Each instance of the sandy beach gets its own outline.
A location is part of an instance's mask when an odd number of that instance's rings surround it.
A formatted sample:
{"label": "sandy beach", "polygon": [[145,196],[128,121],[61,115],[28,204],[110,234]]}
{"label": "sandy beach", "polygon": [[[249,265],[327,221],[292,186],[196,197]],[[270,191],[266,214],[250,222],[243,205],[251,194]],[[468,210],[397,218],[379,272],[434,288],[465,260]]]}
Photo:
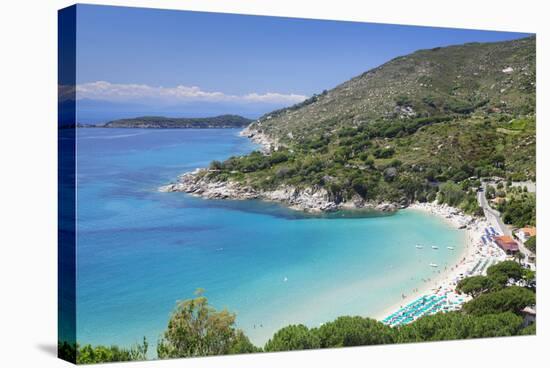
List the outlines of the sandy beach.
{"label": "sandy beach", "polygon": [[459,294],[455,292],[456,285],[462,278],[485,273],[488,266],[506,258],[506,254],[492,243],[484,244],[482,240],[485,231],[490,225],[485,218],[476,218],[465,214],[461,211],[445,204],[433,203],[416,203],[409,206],[408,210],[423,211],[440,217],[456,228],[463,228],[467,232],[464,247],[457,263],[450,267],[445,267],[436,277],[426,280],[424,285],[414,290],[403,290],[403,297],[399,302],[385,309],[374,318],[381,320],[398,311],[405,306],[423,296],[445,296],[449,310],[457,309],[464,303],[470,299],[468,296]]}
{"label": "sandy beach", "polygon": [[[492,224],[485,218],[478,218],[465,214],[459,209],[444,204],[432,203],[413,203],[407,207],[406,211],[422,211],[441,218],[452,227],[466,231],[464,247],[455,248],[461,252],[456,263],[452,265],[432,265],[437,272],[431,277],[423,280],[423,285],[412,290],[402,290],[400,300],[374,316],[377,320],[382,320],[423,296],[436,296],[439,302],[436,309],[425,313],[430,314],[441,309],[446,311],[459,309],[462,304],[469,300],[468,296],[455,293],[456,285],[463,277],[484,274],[489,266],[506,258],[505,253],[490,241],[483,242],[482,237]],[[344,209],[370,208],[381,211],[394,211],[400,208],[398,204],[358,202],[354,201],[335,203],[330,199],[326,190],[322,188],[299,190],[290,186],[284,186],[271,191],[258,191],[238,183],[228,181],[218,182],[200,174],[202,169],[198,169],[193,172],[181,175],[176,183],[161,187],[159,191],[181,191],[208,199],[259,199],[282,203],[290,208],[307,212],[325,212]],[[248,127],[239,133],[259,144],[265,153],[277,148],[277,142],[257,131]],[[436,244],[440,247],[445,247],[449,244]]]}

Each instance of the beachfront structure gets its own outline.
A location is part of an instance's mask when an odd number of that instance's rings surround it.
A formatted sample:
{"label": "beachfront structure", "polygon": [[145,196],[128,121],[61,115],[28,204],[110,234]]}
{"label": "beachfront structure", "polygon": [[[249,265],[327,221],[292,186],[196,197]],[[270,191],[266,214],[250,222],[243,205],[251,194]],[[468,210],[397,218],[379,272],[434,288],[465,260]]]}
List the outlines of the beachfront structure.
{"label": "beachfront structure", "polygon": [[536,227],[525,227],[516,231],[515,235],[516,235],[518,239],[522,242],[526,242],[529,238],[536,236]]}
{"label": "beachfront structure", "polygon": [[508,254],[513,254],[519,251],[519,247],[517,242],[510,236],[504,235],[500,236],[495,236],[493,240],[495,244],[503,250]]}
{"label": "beachfront structure", "polygon": [[383,323],[392,327],[401,326],[412,322],[421,317],[434,314],[440,312],[454,311],[459,310],[461,306],[466,300],[464,296],[460,295],[449,289],[440,289],[436,293],[422,296],[405,306],[382,320]]}

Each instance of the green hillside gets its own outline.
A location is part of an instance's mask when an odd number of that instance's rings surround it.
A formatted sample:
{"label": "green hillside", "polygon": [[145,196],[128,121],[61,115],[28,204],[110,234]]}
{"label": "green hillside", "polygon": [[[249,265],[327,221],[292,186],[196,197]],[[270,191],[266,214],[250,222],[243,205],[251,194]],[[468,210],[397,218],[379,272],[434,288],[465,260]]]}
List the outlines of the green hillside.
{"label": "green hillside", "polygon": [[419,51],[393,60],[294,106],[269,113],[250,125],[250,132],[264,135],[276,142],[272,154],[256,152],[244,157],[234,157],[222,163],[214,162],[208,175],[212,180],[233,180],[261,189],[270,190],[283,186],[326,188],[335,202],[356,198],[376,202],[388,201],[405,204],[411,201],[434,199],[441,183],[449,181],[448,189],[462,192],[458,199],[464,209],[475,211],[475,195],[469,189],[478,185],[474,178],[497,176],[513,180],[535,180],[535,37],[496,43],[476,43]]}

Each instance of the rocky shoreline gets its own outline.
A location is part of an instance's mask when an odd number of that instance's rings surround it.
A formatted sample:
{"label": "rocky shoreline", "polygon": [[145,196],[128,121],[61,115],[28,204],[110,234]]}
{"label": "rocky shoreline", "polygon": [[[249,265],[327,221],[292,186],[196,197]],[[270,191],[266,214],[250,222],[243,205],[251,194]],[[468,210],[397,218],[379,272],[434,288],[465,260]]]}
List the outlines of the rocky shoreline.
{"label": "rocky shoreline", "polygon": [[[329,212],[341,210],[355,210],[360,209],[387,212],[392,212],[405,207],[399,204],[386,202],[380,203],[367,202],[358,196],[343,202],[334,202],[326,189],[319,187],[298,188],[287,185],[280,186],[274,190],[258,190],[234,181],[218,181],[208,178],[209,169],[200,168],[192,172],[181,174],[176,182],[159,188],[163,192],[183,192],[207,199],[222,199],[243,200],[258,199],[266,201],[277,202],[285,205],[292,209],[306,212],[315,213]],[[248,126],[239,133],[262,146],[262,151],[268,153],[278,150],[281,145],[276,140]]]}
{"label": "rocky shoreline", "polygon": [[260,190],[232,181],[213,181],[207,177],[208,169],[198,169],[192,172],[181,175],[176,183],[163,186],[159,190],[163,192],[182,192],[208,199],[223,199],[244,200],[257,199],[281,203],[292,209],[307,212],[317,213],[341,210],[366,209],[387,212],[395,211],[403,206],[393,203],[378,203],[366,202],[358,197],[349,201],[337,203],[330,199],[329,193],[323,188],[308,188],[300,189],[286,185],[273,190]]}

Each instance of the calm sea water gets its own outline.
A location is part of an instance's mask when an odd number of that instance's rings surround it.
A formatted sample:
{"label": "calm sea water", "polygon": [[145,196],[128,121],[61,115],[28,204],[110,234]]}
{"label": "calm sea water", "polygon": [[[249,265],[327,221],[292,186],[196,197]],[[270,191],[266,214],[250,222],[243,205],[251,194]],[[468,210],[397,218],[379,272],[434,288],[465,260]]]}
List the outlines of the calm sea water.
{"label": "calm sea water", "polygon": [[[219,309],[224,308],[237,313],[237,323],[257,345],[262,345],[279,328],[292,323],[315,326],[341,315],[374,315],[400,300],[401,294],[422,285],[422,278],[433,277],[436,271],[428,266],[432,261],[442,266],[456,262],[463,247],[465,234],[433,216],[406,210],[391,216],[337,219],[307,217],[278,205],[254,201],[226,201],[204,200],[181,193],[159,193],[156,188],[175,180],[178,174],[208,165],[210,161],[248,152],[257,148],[234,129],[215,130],[79,129],[77,141],[78,188],[77,303],[77,339],[79,343],[132,345],[147,336],[154,352],[157,339],[164,329],[177,300],[192,298],[197,288],[203,288],[212,305]],[[415,249],[415,244],[425,244],[424,250]],[[441,247],[436,251],[429,248],[435,243]],[[457,247],[454,251],[446,250],[448,244]]]}

